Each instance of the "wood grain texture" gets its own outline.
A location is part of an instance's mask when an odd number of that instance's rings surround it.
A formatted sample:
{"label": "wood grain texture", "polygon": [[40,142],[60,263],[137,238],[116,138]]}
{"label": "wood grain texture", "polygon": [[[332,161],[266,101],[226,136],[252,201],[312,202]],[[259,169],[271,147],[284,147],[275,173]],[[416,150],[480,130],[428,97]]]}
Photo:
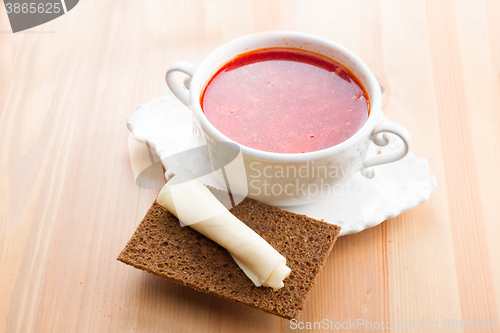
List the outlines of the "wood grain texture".
{"label": "wood grain texture", "polygon": [[[290,30],[310,33],[336,41],[359,55],[371,67],[383,89],[384,113],[413,133],[412,152],[427,159],[439,185],[427,203],[367,231],[339,238],[299,319],[302,323],[325,320],[342,323],[361,319],[372,322],[411,323],[411,328],[376,331],[428,332],[428,322],[440,321],[438,332],[494,332],[500,329],[444,329],[445,319],[500,320],[500,175],[500,20],[500,3],[494,0],[466,1],[221,1],[109,1],[82,0],[69,14],[23,33],[11,34],[6,11],[0,9],[0,332],[295,332],[288,321],[194,291],[131,268],[115,260],[159,191],[136,187],[129,157],[126,120],[139,103],[148,101],[168,91],[163,77],[169,64],[180,59],[197,65],[215,48],[242,35],[265,30]],[[362,327],[343,331],[373,331]]]}

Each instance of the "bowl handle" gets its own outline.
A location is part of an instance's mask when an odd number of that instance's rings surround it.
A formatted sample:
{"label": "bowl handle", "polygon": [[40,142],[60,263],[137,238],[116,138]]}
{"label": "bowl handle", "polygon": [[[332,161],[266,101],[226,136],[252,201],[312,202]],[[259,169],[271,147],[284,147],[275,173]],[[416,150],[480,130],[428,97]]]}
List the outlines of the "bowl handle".
{"label": "bowl handle", "polygon": [[[174,95],[183,103],[187,106],[190,104],[189,93],[189,88],[191,80],[196,71],[196,66],[186,62],[175,62],[167,69],[166,76],[166,81],[168,86]],[[184,79],[184,87],[180,85],[173,75],[177,71],[183,72],[189,76]]]}
{"label": "bowl handle", "polygon": [[411,145],[411,135],[404,127],[396,123],[386,120],[377,125],[370,136],[370,140],[377,146],[387,146],[389,142],[389,139],[385,133],[391,133],[399,137],[403,143],[402,147],[399,147],[395,152],[391,153],[368,157],[362,165],[361,174],[367,178],[372,178],[374,174],[373,166],[394,162],[405,157],[409,150]]}

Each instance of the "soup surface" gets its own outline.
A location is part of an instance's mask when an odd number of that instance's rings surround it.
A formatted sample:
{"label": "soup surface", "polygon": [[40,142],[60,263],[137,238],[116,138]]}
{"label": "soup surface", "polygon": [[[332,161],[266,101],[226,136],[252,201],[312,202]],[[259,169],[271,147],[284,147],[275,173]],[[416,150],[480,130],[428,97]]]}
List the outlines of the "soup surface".
{"label": "soup surface", "polygon": [[242,145],[264,151],[282,153],[302,153],[320,150],[339,144],[355,134],[365,123],[369,114],[369,102],[368,95],[360,82],[352,72],[338,63],[324,56],[303,50],[286,48],[271,48],[257,50],[242,54],[231,60],[218,70],[205,87],[201,97],[202,108],[207,118],[218,130],[229,138]]}

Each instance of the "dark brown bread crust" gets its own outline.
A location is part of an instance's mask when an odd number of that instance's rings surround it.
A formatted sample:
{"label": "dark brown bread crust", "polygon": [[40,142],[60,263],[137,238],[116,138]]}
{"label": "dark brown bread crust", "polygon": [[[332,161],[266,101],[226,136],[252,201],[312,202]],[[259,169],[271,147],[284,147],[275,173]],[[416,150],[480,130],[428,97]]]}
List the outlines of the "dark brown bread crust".
{"label": "dark brown bread crust", "polygon": [[[231,300],[289,319],[297,318],[302,310],[307,297],[339,234],[340,227],[290,212],[247,198],[231,210],[233,214],[256,232],[287,259],[287,264],[291,269],[291,274],[284,282],[285,286],[277,291],[264,287],[255,287],[238,266],[226,250],[189,227],[181,227],[178,219],[155,201],[130,240],[117,259],[125,263],[203,292]],[[224,192],[211,189],[219,199]]]}

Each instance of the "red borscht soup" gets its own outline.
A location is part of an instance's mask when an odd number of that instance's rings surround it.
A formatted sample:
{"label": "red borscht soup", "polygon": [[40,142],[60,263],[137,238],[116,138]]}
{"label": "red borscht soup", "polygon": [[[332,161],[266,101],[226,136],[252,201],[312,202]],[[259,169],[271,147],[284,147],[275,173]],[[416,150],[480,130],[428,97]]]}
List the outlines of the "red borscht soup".
{"label": "red borscht soup", "polygon": [[322,55],[297,49],[283,48],[270,48],[252,51],[239,55],[220,68],[207,83],[201,96],[201,103],[203,111],[210,123],[227,137],[245,146],[268,152],[285,153],[303,153],[321,150],[339,144],[354,135],[365,123],[369,115],[369,98],[363,86],[350,70],[338,63]]}

